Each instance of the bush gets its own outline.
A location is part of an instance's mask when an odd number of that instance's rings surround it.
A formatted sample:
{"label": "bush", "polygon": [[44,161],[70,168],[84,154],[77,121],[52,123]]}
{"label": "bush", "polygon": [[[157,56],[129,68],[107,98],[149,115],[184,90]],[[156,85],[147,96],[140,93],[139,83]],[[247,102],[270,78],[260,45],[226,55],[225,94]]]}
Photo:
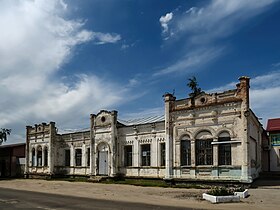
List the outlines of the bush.
{"label": "bush", "polygon": [[210,189],[207,193],[214,196],[221,196],[234,195],[234,191],[232,189],[224,187],[214,187]]}
{"label": "bush", "polygon": [[246,188],[243,186],[239,186],[241,187],[237,187],[233,190],[236,192],[244,192]]}

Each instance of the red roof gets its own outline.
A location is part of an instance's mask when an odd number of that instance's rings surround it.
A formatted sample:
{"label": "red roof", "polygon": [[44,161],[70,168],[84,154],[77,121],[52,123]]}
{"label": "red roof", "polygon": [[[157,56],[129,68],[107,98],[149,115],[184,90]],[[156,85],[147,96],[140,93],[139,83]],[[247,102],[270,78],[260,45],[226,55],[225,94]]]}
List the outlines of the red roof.
{"label": "red roof", "polygon": [[271,131],[280,131],[280,118],[277,118],[273,119],[268,119],[267,128],[266,130],[270,132]]}

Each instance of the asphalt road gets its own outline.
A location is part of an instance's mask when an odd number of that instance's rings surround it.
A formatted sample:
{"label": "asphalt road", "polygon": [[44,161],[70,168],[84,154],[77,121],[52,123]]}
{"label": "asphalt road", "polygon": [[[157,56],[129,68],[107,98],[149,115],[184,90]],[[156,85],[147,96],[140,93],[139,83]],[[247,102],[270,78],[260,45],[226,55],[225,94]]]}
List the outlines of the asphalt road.
{"label": "asphalt road", "polygon": [[130,210],[151,209],[170,210],[193,209],[191,208],[183,208],[166,206],[154,205],[139,203],[122,202],[103,200],[93,199],[59,195],[44,193],[33,192],[29,191],[15,190],[3,188],[0,188],[0,210],[36,210],[40,209],[49,210],[97,210],[121,210]]}

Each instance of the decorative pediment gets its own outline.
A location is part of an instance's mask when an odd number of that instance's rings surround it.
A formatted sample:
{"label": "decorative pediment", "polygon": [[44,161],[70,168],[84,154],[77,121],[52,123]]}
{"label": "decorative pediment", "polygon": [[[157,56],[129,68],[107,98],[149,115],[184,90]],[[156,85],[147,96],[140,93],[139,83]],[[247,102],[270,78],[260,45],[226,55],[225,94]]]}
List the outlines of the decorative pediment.
{"label": "decorative pediment", "polygon": [[213,102],[213,96],[204,92],[201,93],[194,98],[195,104],[196,105],[205,105],[205,104]]}
{"label": "decorative pediment", "polygon": [[114,111],[101,110],[95,117],[94,115],[95,120],[94,118],[94,125],[100,127],[104,127],[104,126],[106,127],[111,125],[116,122],[115,121],[115,120],[117,113],[118,112]]}

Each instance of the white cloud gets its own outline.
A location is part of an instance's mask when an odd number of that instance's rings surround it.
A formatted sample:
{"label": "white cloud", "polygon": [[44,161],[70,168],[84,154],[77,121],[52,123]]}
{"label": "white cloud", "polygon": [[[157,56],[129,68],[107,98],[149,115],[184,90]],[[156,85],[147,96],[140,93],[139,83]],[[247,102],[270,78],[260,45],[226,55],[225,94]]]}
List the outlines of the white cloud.
{"label": "white cloud", "polygon": [[201,14],[203,12],[203,8],[199,9],[195,7],[192,7],[185,12],[187,15],[188,13],[192,15],[198,13],[196,14]]}
{"label": "white cloud", "polygon": [[276,63],[273,63],[272,66],[275,67],[279,67],[280,66],[280,62]]}
{"label": "white cloud", "polygon": [[[270,72],[264,75],[257,76],[253,78],[250,79],[251,88],[263,89],[271,88],[280,87],[280,80],[277,78],[280,78],[280,71],[272,71],[274,72]],[[223,86],[217,87],[214,88],[206,91],[207,92],[220,92],[236,88],[236,84],[239,82],[231,82]]]}
{"label": "white cloud", "polygon": [[60,0],[59,2],[63,8],[65,10],[66,10],[68,6],[67,5],[63,0]]}
{"label": "white cloud", "polygon": [[[226,46],[221,46],[220,41],[223,39],[228,37],[237,31],[243,26],[253,17],[267,10],[276,0],[261,0],[257,1],[253,0],[213,0],[199,8],[195,7],[192,7],[181,13],[178,9],[166,14],[173,14],[171,17],[166,15],[161,17],[161,21],[164,34],[164,40],[184,42],[183,46],[186,46],[184,56],[178,58],[178,60],[169,66],[159,72],[155,73],[155,75],[162,74],[162,72],[170,73],[185,71],[189,71],[189,68],[198,67],[212,61],[210,56],[209,59],[202,59],[206,55],[201,55],[200,62],[193,62],[188,59],[189,55],[195,54],[195,52],[204,50],[208,51],[215,47],[216,48],[221,48],[225,50]],[[213,55],[213,59],[217,58],[217,55]],[[197,55],[195,59],[198,59]]]}
{"label": "white cloud", "polygon": [[250,102],[252,109],[256,114],[256,115],[262,119],[263,126],[264,125],[266,125],[267,121],[267,119],[272,118],[279,118],[280,116],[280,108],[279,103],[280,105],[280,100],[278,96],[280,95],[280,86],[276,87],[268,87],[264,89],[260,88],[252,88],[250,92],[250,97],[251,101]]}
{"label": "white cloud", "polygon": [[130,79],[128,85],[129,87],[133,87],[139,85],[140,83],[140,81],[134,78],[132,79]]}
{"label": "white cloud", "polygon": [[207,41],[211,42],[215,39],[228,36],[233,33],[237,31],[246,21],[255,16],[261,13],[267,9],[275,0],[261,0],[256,2],[255,0],[226,0],[228,1],[220,0],[212,0],[209,4],[205,6],[200,8],[195,8],[193,7],[187,11],[189,12],[184,13],[176,20],[172,26],[177,33],[186,33],[191,35],[191,41],[195,43],[207,42]]}
{"label": "white cloud", "polygon": [[258,76],[254,78],[252,78],[251,83],[254,86],[256,86],[260,88],[275,87],[279,87],[280,85],[280,79],[279,81],[280,75],[280,71],[274,71],[264,75]]}
{"label": "white cloud", "polygon": [[121,47],[122,50],[125,50],[129,48],[130,46],[127,44],[122,44]]}
{"label": "white cloud", "polygon": [[205,91],[209,93],[222,92],[228,90],[235,89],[236,87],[237,82],[232,82],[230,83],[229,83],[223,86],[217,87],[207,90]]}
{"label": "white cloud", "polygon": [[222,53],[223,49],[214,48],[210,49],[202,49],[202,48],[195,51],[192,51],[188,53],[182,58],[174,64],[171,65],[156,72],[153,76],[159,76],[168,74],[173,73],[184,73],[188,72],[189,73],[193,71],[207,63],[213,60],[219,56]]}
{"label": "white cloud", "polygon": [[113,34],[105,33],[95,32],[97,33],[93,33],[93,38],[97,40],[97,44],[115,43],[119,41],[120,39],[121,41],[121,36],[118,34]]}
{"label": "white cloud", "polygon": [[126,43],[126,41],[124,40],[122,45],[121,46],[121,50],[125,50],[124,51],[135,46],[136,45],[138,41],[131,43]]}
{"label": "white cloud", "polygon": [[165,16],[161,16],[159,20],[163,29],[163,33],[167,33],[168,31],[168,25],[170,21],[171,21],[173,17],[173,13],[171,11],[169,14],[168,12]]}
{"label": "white cloud", "polygon": [[263,118],[262,122],[265,126],[268,118],[275,118],[280,117],[280,97],[278,97],[280,94],[280,72],[279,70],[277,71],[271,72],[265,75],[261,75],[251,79],[251,89],[250,94],[251,101],[250,103],[257,116]]}
{"label": "white cloud", "polygon": [[95,32],[84,29],[84,22],[81,20],[65,18],[65,13],[67,9],[67,4],[61,0],[52,0],[46,1],[42,0],[26,1],[9,0],[11,1],[0,1],[0,71],[1,75],[0,80],[0,127],[12,128],[12,134],[8,142],[24,141],[24,131],[27,124],[39,123],[43,121],[55,121],[60,125],[70,127],[74,127],[88,123],[89,114],[97,111],[100,109],[112,108],[124,101],[123,95],[128,93],[128,89],[121,86],[110,81],[105,81],[93,75],[76,75],[74,81],[70,82],[70,76],[64,76],[69,79],[64,80],[57,74],[63,64],[71,59],[74,50],[77,45],[89,42],[93,42],[97,44],[115,43],[121,39],[120,35],[107,33]]}
{"label": "white cloud", "polygon": [[[280,75],[280,71],[275,71],[266,74],[251,78],[250,85],[250,104],[253,110],[258,117],[262,118],[262,122],[265,126],[268,118],[275,118],[280,117],[280,97],[278,97],[280,94],[280,80],[279,82]],[[235,88],[235,84],[239,82],[231,82],[223,86],[206,91],[207,92],[219,92]]]}

